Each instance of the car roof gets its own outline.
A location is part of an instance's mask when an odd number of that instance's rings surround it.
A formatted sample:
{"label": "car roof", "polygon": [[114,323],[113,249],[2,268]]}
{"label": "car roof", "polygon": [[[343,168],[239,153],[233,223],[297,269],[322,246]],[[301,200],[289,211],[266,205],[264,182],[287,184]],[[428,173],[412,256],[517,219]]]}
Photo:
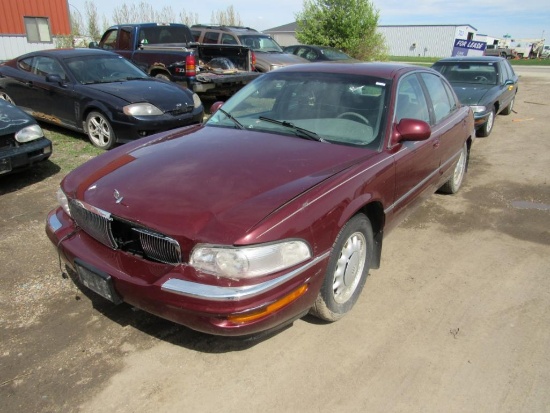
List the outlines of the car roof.
{"label": "car roof", "polygon": [[496,56],[458,56],[454,57],[451,57],[438,60],[436,63],[455,62],[497,62],[505,60],[504,58]]}
{"label": "car roof", "polygon": [[330,62],[332,63],[322,62],[318,63],[312,62],[313,63],[292,65],[278,69],[273,73],[296,72],[336,73],[342,74],[363,75],[378,77],[388,79],[392,79],[403,73],[415,71],[425,71],[435,73],[440,76],[438,71],[425,67],[401,63],[371,62]]}
{"label": "car roof", "polygon": [[13,60],[19,60],[34,56],[48,56],[60,58],[62,59],[67,58],[87,56],[100,55],[119,56],[118,54],[105,50],[99,49],[77,48],[69,48],[65,49],[53,49],[41,50],[28,53],[20,56]]}

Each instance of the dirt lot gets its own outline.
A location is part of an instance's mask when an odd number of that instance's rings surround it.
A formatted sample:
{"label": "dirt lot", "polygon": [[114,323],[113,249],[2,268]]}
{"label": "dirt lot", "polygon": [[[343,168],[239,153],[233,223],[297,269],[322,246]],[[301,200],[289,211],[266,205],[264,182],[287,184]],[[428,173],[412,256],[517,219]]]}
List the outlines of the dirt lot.
{"label": "dirt lot", "polygon": [[252,344],[203,335],[126,306],[113,307],[99,298],[78,289],[72,281],[61,277],[57,256],[44,233],[46,213],[56,205],[55,192],[62,176],[54,162],[21,176],[0,177],[0,410],[7,412],[277,412],[550,412],[550,135],[548,121],[550,111],[550,69],[520,70],[522,77],[514,114],[498,117],[492,136],[474,141],[469,172],[464,187],[456,197],[436,195],[385,240],[381,270],[372,271],[358,304],[346,318],[326,326],[306,317],[273,337]]}

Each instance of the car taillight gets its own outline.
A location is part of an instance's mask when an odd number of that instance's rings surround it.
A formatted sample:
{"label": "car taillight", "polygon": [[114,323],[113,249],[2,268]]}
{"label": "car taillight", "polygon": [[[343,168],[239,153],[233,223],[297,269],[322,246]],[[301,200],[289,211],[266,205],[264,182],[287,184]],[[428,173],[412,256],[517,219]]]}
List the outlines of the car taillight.
{"label": "car taillight", "polygon": [[187,55],[185,61],[185,68],[186,76],[188,77],[192,77],[196,76],[196,65],[195,56],[193,55]]}
{"label": "car taillight", "polygon": [[251,57],[251,70],[255,70],[256,61],[256,57],[254,52],[252,50],[250,51]]}

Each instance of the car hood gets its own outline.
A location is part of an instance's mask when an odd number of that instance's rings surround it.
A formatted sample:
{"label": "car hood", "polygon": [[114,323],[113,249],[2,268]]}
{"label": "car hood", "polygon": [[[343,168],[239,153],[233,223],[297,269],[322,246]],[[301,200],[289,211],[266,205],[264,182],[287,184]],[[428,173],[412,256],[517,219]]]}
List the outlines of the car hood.
{"label": "car hood", "polygon": [[491,85],[474,85],[467,83],[453,83],[453,88],[455,92],[461,103],[468,105],[476,105],[481,104],[485,96],[487,96],[490,90],[497,86]]}
{"label": "car hood", "polygon": [[20,109],[10,104],[5,101],[0,99],[0,136],[16,133],[18,131],[29,125],[36,124],[36,121],[30,116],[24,112]]}
{"label": "car hood", "polygon": [[140,223],[163,233],[203,242],[231,243],[245,235],[247,231],[284,204],[333,175],[364,159],[374,156],[376,152],[365,149],[317,142],[289,136],[206,126],[195,126],[158,135],[142,144],[132,144],[133,149],[125,150],[126,145],[96,158],[66,176],[63,186],[67,194],[83,200],[116,216]]}
{"label": "car hood", "polygon": [[188,93],[174,84],[169,83],[158,80],[145,78],[147,79],[107,83],[101,83],[86,85],[86,87],[113,96],[117,97],[129,103],[149,102],[163,111],[174,110],[178,104],[193,107],[193,99]]}

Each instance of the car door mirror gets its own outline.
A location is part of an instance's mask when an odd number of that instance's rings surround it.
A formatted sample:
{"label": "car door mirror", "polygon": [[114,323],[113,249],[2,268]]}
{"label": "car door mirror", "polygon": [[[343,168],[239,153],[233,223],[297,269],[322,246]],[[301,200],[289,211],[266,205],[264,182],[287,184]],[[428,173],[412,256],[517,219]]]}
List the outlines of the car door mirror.
{"label": "car door mirror", "polygon": [[54,74],[47,74],[45,78],[47,83],[56,83],[60,85],[60,86],[64,84],[64,82],[60,75]]}
{"label": "car door mirror", "polygon": [[211,115],[212,115],[225,103],[222,101],[218,101],[214,103],[213,103],[210,110]]}
{"label": "car door mirror", "polygon": [[99,46],[98,42],[94,41],[93,41],[89,43],[88,47],[94,49],[98,49],[99,47]]}
{"label": "car door mirror", "polygon": [[404,118],[397,124],[395,128],[397,133],[393,140],[395,144],[400,142],[407,141],[420,141],[427,140],[431,135],[431,128],[429,124],[421,120],[416,119]]}
{"label": "car door mirror", "polygon": [[514,83],[514,81],[509,79],[505,81],[504,85],[506,86],[513,85]]}

